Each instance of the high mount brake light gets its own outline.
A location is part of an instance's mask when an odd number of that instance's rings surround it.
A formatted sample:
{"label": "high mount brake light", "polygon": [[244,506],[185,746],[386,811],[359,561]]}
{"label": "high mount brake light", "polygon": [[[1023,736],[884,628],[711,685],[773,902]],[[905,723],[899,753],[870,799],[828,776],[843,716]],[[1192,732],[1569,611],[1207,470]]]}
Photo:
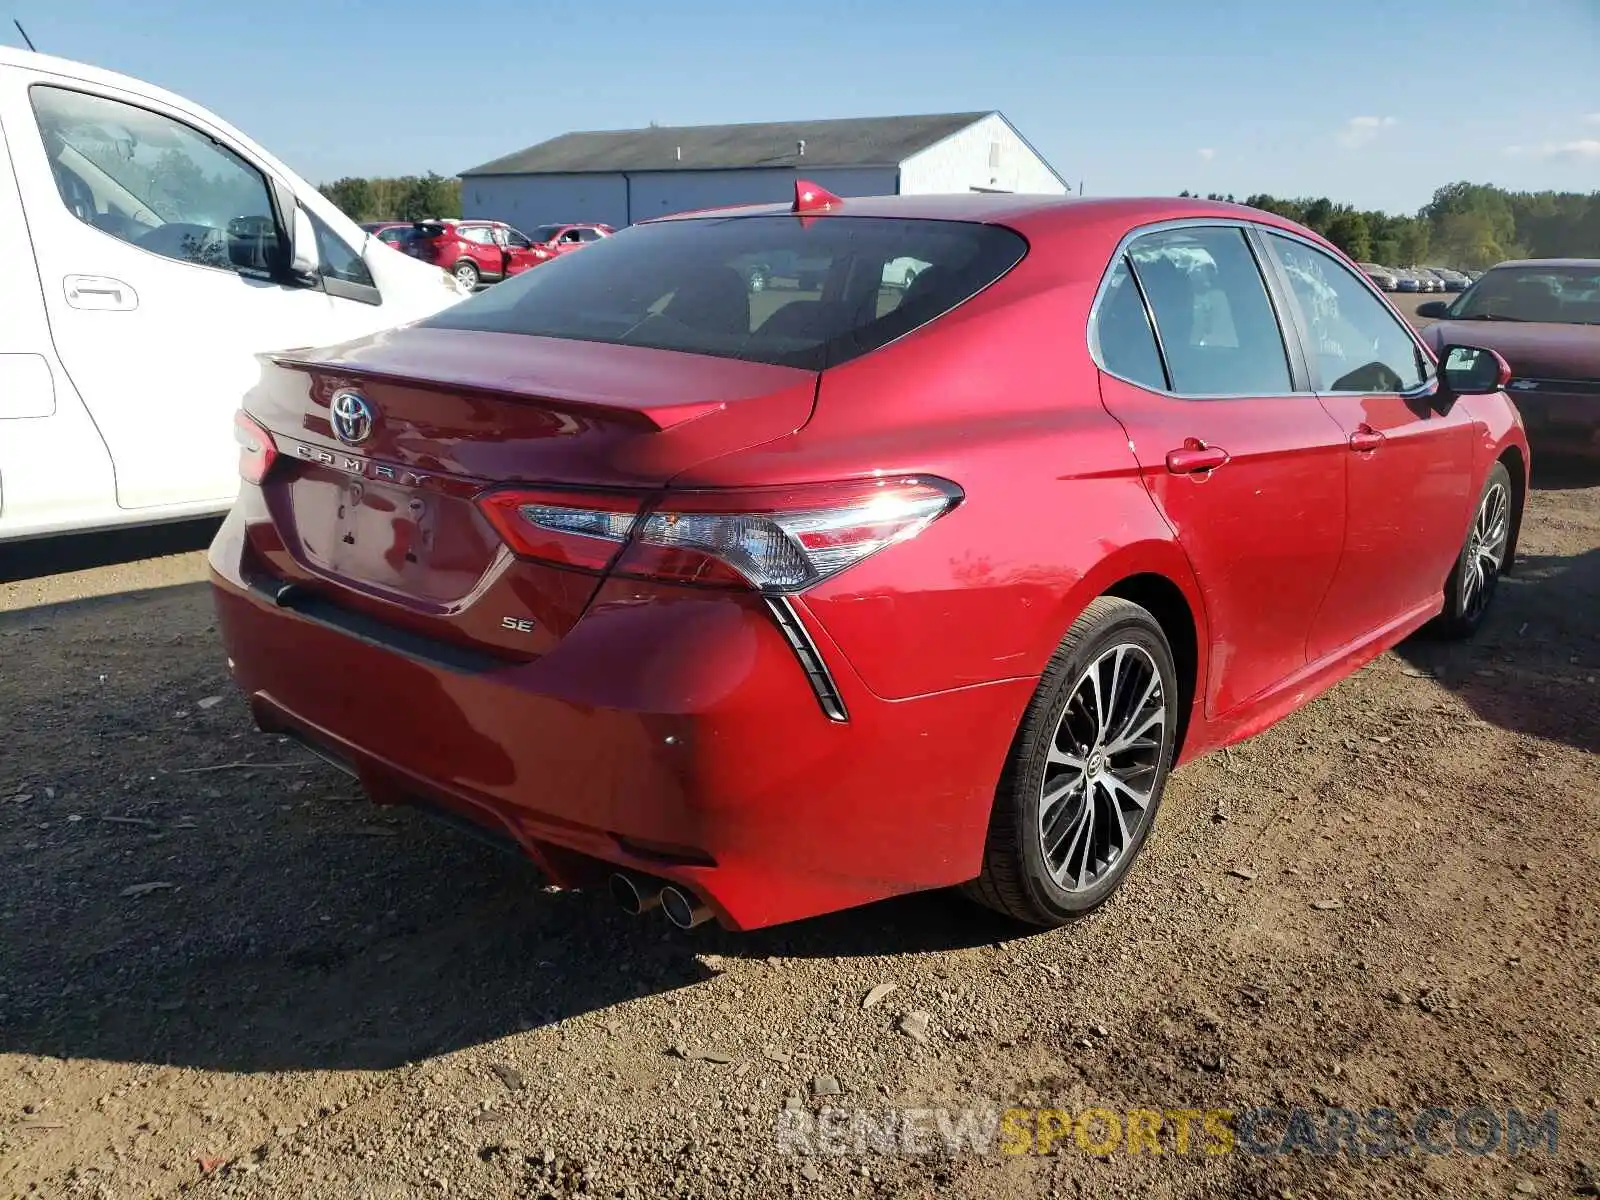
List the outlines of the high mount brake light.
{"label": "high mount brake light", "polygon": [[270,470],[277,457],[275,444],[269,431],[240,409],[235,413],[234,424],[235,439],[239,446],[239,474],[245,482],[259,485]]}
{"label": "high mount brake light", "polygon": [[891,544],[914,537],[961,500],[960,488],[944,479],[918,476],[747,490],[668,493],[643,512],[638,499],[606,494],[507,491],[487,493],[478,503],[508,544],[519,555],[561,565],[701,586],[744,587],[767,593],[797,592],[844,570]]}

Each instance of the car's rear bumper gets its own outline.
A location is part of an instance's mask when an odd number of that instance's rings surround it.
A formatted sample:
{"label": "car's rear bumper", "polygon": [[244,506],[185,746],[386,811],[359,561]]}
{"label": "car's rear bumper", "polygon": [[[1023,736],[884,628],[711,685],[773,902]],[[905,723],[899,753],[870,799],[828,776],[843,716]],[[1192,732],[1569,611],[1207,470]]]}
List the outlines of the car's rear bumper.
{"label": "car's rear bumper", "polygon": [[379,625],[330,619],[327,605],[304,612],[278,605],[255,576],[237,515],[225,522],[209,553],[216,606],[232,673],[263,728],[293,734],[353,770],[375,800],[428,803],[503,834],[525,849],[557,883],[576,887],[601,881],[611,864],[690,887],[727,926],[748,930],[911,891],[957,884],[977,875],[996,782],[1034,681],[1008,680],[889,703],[870,693],[800,606],[848,714],[843,722],[826,716],[790,643],[764,604],[756,597],[617,582],[605,584],[584,617],[548,654],[529,663],[482,659],[385,637]]}

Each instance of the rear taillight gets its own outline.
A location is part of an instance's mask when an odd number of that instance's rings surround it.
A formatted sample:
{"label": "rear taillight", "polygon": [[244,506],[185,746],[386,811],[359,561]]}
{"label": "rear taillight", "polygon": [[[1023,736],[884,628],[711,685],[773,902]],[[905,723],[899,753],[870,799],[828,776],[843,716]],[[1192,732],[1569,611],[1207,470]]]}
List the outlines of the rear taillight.
{"label": "rear taillight", "polygon": [[479,498],[479,507],[514,554],[560,565],[602,571],[609,567],[625,542],[640,509],[640,498],[620,495],[527,491],[520,490],[489,493]]}
{"label": "rear taillight", "polygon": [[235,439],[239,446],[239,474],[244,481],[253,484],[260,484],[270,470],[277,456],[276,447],[269,432],[241,409],[235,413],[234,427]]}
{"label": "rear taillight", "polygon": [[796,592],[838,573],[890,545],[915,536],[960,501],[961,490],[946,480],[926,477],[897,477],[770,489],[669,493],[645,511],[636,500],[606,495],[512,491],[490,493],[479,499],[482,509],[514,552],[526,557],[593,570],[613,568],[618,574],[706,586],[747,587],[768,593]]}

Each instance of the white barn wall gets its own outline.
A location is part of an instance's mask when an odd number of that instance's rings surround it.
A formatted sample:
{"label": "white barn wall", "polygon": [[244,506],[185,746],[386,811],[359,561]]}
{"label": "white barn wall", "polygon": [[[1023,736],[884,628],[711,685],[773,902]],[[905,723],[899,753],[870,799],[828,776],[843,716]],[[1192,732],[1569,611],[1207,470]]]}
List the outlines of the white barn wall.
{"label": "white barn wall", "polygon": [[840,196],[894,194],[896,173],[893,167],[879,170],[867,168],[800,170],[790,168],[638,173],[632,175],[633,217],[635,221],[682,212],[731,205],[793,201],[796,180],[804,177]]}
{"label": "white barn wall", "polygon": [[626,187],[621,174],[580,174],[572,175],[514,176],[475,176],[462,179],[462,211],[465,218],[501,220],[523,229],[543,223],[568,221],[600,223],[620,227],[626,223]]}
{"label": "white barn wall", "polygon": [[630,197],[633,222],[690,210],[744,204],[791,201],[796,180],[802,176],[844,197],[895,193],[897,172],[894,167],[832,169],[798,172],[791,168],[694,171],[636,172],[625,179],[622,173],[559,175],[470,176],[463,179],[462,196],[463,215],[468,218],[502,220],[525,230],[541,223],[563,221],[598,222],[620,228],[629,223]]}
{"label": "white barn wall", "polygon": [[900,166],[900,193],[906,195],[964,193],[974,190],[991,190],[1029,194],[1064,194],[1067,189],[1050,168],[999,114],[993,114],[907,159]]}

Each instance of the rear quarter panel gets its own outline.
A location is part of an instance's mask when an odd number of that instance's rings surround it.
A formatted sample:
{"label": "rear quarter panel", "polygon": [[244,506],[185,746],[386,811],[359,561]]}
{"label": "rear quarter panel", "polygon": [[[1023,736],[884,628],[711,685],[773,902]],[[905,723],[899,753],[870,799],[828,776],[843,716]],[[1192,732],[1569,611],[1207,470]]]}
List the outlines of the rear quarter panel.
{"label": "rear quarter panel", "polygon": [[1011,274],[955,311],[883,349],[823,373],[814,418],[795,436],[707,463],[674,480],[674,486],[739,486],[891,474],[935,474],[957,483],[965,494],[960,506],[911,540],[891,547],[805,593],[804,602],[875,695],[892,700],[1041,672],[1068,627],[1087,604],[1123,578],[1148,572],[1167,576],[1184,591],[1201,625],[1192,574],[1142,485],[1125,433],[1100,405],[1097,374],[1083,341],[1087,310],[1104,262],[1031,255]]}

